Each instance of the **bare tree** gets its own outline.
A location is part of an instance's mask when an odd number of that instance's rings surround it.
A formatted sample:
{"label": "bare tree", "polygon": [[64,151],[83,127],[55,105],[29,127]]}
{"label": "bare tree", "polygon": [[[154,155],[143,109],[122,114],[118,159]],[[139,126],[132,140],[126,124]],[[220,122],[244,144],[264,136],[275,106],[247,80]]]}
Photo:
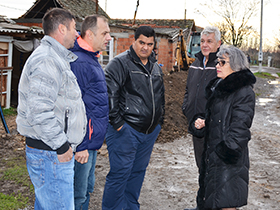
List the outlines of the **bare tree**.
{"label": "bare tree", "polygon": [[220,30],[222,35],[222,42],[233,45],[239,47],[241,47],[245,37],[255,32],[253,28],[249,23],[250,19],[257,14],[258,10],[258,6],[260,2],[255,0],[246,0],[248,1],[240,0],[207,0],[207,3],[203,3],[200,11],[197,11],[209,20],[207,17],[213,17],[213,13],[220,18],[217,21],[210,23],[217,26]]}
{"label": "bare tree", "polygon": [[278,52],[279,50],[280,52],[280,28],[279,31],[278,35],[274,37],[275,41],[275,46]]}

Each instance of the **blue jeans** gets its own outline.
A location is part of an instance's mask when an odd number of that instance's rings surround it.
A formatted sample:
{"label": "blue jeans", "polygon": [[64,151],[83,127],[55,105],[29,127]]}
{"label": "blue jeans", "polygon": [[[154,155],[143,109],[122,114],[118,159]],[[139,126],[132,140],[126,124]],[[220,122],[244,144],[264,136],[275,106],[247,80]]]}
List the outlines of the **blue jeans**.
{"label": "blue jeans", "polygon": [[75,161],[74,172],[75,170],[74,179],[74,194],[75,206],[75,210],[87,210],[89,205],[90,195],[89,193],[92,193],[94,189],[95,179],[95,166],[96,162],[97,152],[96,150],[88,150],[89,155],[88,162],[84,164],[78,163],[80,162]]}
{"label": "blue jeans", "polygon": [[74,155],[71,161],[62,163],[58,160],[56,151],[51,151],[35,149],[26,146],[26,160],[28,172],[35,189],[35,199],[34,210],[52,210],[56,209],[63,210],[74,210],[74,159]]}
{"label": "blue jeans", "polygon": [[120,131],[116,131],[110,124],[107,131],[106,138],[107,147],[109,154],[110,170],[107,176],[104,191],[102,205],[102,210],[137,210],[141,207],[138,201],[147,166],[148,166],[154,143],[161,129],[159,124],[151,134],[140,133],[127,124],[125,123]]}

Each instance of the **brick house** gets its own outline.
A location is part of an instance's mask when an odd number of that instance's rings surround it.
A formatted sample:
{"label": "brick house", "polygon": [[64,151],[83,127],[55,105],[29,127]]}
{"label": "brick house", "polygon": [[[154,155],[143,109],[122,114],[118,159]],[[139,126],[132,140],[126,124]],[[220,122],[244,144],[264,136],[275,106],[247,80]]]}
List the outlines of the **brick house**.
{"label": "brick house", "polygon": [[136,28],[142,25],[150,25],[156,32],[156,49],[158,62],[162,64],[162,68],[165,74],[171,71],[175,62],[175,58],[174,51],[176,47],[177,39],[180,28],[184,30],[185,39],[188,40],[191,32],[196,30],[194,20],[184,19],[169,20],[167,19],[148,19],[136,20],[133,26],[133,20],[129,19],[111,19],[107,13],[97,4],[95,0],[88,1],[82,0],[37,0],[31,8],[26,13],[16,20],[17,24],[28,26],[37,26],[42,27],[41,19],[47,10],[54,7],[63,8],[67,9],[73,13],[76,18],[77,24],[77,29],[79,30],[83,19],[88,15],[95,13],[101,14],[108,18],[111,32],[113,39],[108,48],[107,52],[103,52],[103,56],[101,56],[101,64],[106,65],[107,62],[115,56],[129,48],[133,41],[134,32]]}

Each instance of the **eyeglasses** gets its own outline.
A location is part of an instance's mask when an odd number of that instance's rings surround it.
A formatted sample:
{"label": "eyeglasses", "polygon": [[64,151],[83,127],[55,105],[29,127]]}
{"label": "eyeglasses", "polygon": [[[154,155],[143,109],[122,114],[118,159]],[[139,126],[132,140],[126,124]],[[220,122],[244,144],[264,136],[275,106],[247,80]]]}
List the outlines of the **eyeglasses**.
{"label": "eyeglasses", "polygon": [[229,63],[229,61],[221,60],[216,60],[216,66],[218,64],[222,67],[227,63]]}

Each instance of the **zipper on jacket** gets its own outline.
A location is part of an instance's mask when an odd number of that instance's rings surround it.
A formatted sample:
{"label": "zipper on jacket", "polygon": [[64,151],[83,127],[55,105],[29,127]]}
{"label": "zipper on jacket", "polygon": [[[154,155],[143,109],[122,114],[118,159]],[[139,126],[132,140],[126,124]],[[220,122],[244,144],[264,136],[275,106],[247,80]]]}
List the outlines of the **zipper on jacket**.
{"label": "zipper on jacket", "polygon": [[68,128],[68,124],[69,112],[69,108],[66,108],[65,113],[65,119],[64,123],[65,121],[64,132],[67,133]]}
{"label": "zipper on jacket", "polygon": [[151,90],[152,98],[153,110],[152,119],[150,125],[146,131],[146,134],[148,134],[148,132],[152,126],[154,121],[155,113],[155,106],[154,95],[153,88],[152,77],[152,73],[154,69],[155,63],[153,63],[151,72],[148,71],[142,63],[143,62],[137,62],[135,59],[135,62],[142,66],[148,74],[150,81]]}
{"label": "zipper on jacket", "polygon": [[152,96],[153,110],[153,114],[150,126],[149,127],[146,132],[147,135],[148,133],[148,132],[153,124],[155,115],[155,106],[154,95],[153,88],[152,77],[150,76],[151,91]]}
{"label": "zipper on jacket", "polygon": [[152,73],[154,69],[155,64],[153,64],[152,68],[151,73],[148,71],[142,63],[140,63],[143,67],[148,73],[150,82],[151,90],[152,98],[153,110],[152,119],[150,125],[146,131],[146,133],[147,135],[149,131],[153,124],[155,115],[155,106],[154,95],[153,88],[152,77]]}

